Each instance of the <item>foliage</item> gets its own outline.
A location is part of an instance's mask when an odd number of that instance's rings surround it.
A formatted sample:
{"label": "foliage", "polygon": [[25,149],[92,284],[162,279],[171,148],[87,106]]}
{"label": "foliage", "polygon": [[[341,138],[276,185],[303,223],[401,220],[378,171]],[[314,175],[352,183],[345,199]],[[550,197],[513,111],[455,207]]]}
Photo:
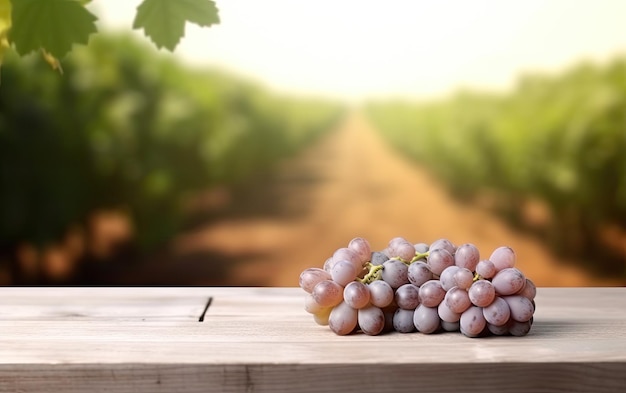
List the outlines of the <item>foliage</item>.
{"label": "foliage", "polygon": [[171,59],[125,37],[110,38],[99,34],[88,46],[77,48],[63,62],[65,75],[60,77],[50,70],[39,56],[19,59],[11,53],[5,60],[0,100],[0,249],[22,242],[42,244],[58,239],[70,225],[83,222],[89,213],[97,209],[113,207],[126,209],[133,220],[138,243],[148,248],[159,245],[181,227],[185,220],[181,203],[189,193],[214,186],[244,182],[259,171],[268,170],[284,156],[291,154],[328,127],[339,112],[339,106],[325,101],[283,97],[222,73],[185,69]]}
{"label": "foliage", "polygon": [[521,78],[515,90],[503,95],[462,92],[446,100],[434,103],[372,103],[369,107],[370,116],[393,144],[427,167],[457,195],[466,198],[479,199],[489,195],[495,198],[497,209],[504,212],[514,223],[525,225],[524,208],[534,201],[546,206],[549,212],[549,222],[537,229],[559,249],[579,256],[588,257],[599,267],[625,274],[623,248],[617,262],[607,259],[607,246],[603,241],[605,230],[610,227],[626,228],[626,58],[619,57],[603,67],[583,63],[558,76],[529,75]]}
{"label": "foliage", "polygon": [[[97,17],[84,6],[91,0],[0,0],[0,64],[5,50],[12,45],[21,56],[41,49],[46,56],[47,61],[55,67],[59,59],[66,55],[72,48],[74,44],[86,44],[91,34],[97,31],[96,23]],[[218,9],[212,0],[143,0],[137,9],[137,13],[133,25],[134,29],[142,29],[158,48],[164,47],[172,52],[184,35],[185,26],[187,22],[206,27],[219,23]]]}

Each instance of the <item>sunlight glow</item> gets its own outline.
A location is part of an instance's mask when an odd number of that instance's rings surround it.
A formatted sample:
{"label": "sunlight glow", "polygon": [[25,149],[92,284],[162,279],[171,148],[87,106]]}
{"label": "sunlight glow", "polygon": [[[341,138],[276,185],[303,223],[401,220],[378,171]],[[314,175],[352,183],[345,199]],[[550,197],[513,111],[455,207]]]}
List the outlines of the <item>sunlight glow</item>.
{"label": "sunlight glow", "polygon": [[[311,93],[353,100],[389,96],[434,97],[461,87],[499,89],[508,87],[522,71],[555,71],[583,59],[603,60],[617,53],[626,53],[625,1],[616,0],[548,1],[535,0],[521,1],[432,1],[418,0],[408,1],[328,0],[306,1],[280,0],[216,0],[222,23],[207,30],[188,24],[185,37],[175,53],[191,63],[223,68],[281,91]],[[139,0],[111,1],[95,0],[91,5],[101,20],[101,27],[130,28]]]}

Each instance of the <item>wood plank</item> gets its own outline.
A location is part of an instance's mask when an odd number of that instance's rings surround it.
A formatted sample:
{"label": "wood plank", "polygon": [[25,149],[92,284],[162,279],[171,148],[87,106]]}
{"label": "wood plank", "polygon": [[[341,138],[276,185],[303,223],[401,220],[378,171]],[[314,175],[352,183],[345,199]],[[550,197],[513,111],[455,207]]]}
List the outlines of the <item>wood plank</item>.
{"label": "wood plank", "polygon": [[[343,337],[336,336],[326,327],[317,326],[302,308],[304,293],[298,288],[0,288],[0,391],[98,391],[149,391],[373,391],[423,388],[433,392],[466,390],[468,386],[486,391],[544,391],[601,392],[615,391],[626,383],[626,288],[539,288],[534,326],[528,336],[469,339],[458,333],[428,335],[395,333],[372,337],[359,334]],[[214,299],[203,322],[197,321],[209,295]]]}

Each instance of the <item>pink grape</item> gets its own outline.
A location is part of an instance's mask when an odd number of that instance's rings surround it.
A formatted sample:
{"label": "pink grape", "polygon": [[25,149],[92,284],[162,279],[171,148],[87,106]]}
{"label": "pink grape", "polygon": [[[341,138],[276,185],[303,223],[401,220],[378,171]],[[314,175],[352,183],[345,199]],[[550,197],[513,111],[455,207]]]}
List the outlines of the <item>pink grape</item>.
{"label": "pink grape", "polygon": [[472,285],[474,276],[472,272],[466,268],[459,268],[454,275],[454,279],[458,287],[464,289],[468,289]]}
{"label": "pink grape", "polygon": [[478,280],[472,284],[468,291],[469,298],[474,305],[480,307],[485,307],[492,303],[495,297],[495,289],[491,282],[487,280]]}
{"label": "pink grape", "polygon": [[414,322],[414,310],[407,310],[398,308],[394,313],[392,321],[393,325],[393,330],[397,331],[401,333],[409,333],[414,332],[416,328]]}
{"label": "pink grape", "polygon": [[312,295],[314,299],[320,306],[325,307],[332,307],[340,303],[343,299],[343,292],[344,288],[337,283],[331,280],[325,280],[320,282],[313,288]]}
{"label": "pink grape", "polygon": [[410,261],[415,255],[415,249],[413,245],[406,240],[402,239],[399,239],[391,242],[390,243],[387,248],[389,253],[391,257],[398,257],[406,261]]}
{"label": "pink grape", "polygon": [[379,308],[371,305],[366,307],[359,309],[357,315],[358,325],[363,332],[368,335],[376,335],[380,334],[383,330],[385,326],[385,317],[383,311]]}
{"label": "pink grape", "polygon": [[522,296],[516,295],[511,296],[507,296],[503,297],[510,309],[510,315],[512,319],[518,322],[526,322],[530,320],[533,316],[534,311],[534,307],[532,303],[528,298]]}
{"label": "pink grape", "polygon": [[312,314],[316,314],[329,307],[323,307],[318,304],[310,293],[305,296],[304,307],[305,311]]}
{"label": "pink grape", "polygon": [[508,295],[512,295],[516,293],[522,289],[526,283],[526,279],[522,273],[518,269],[514,268],[506,268],[501,270],[495,275],[491,281],[497,293],[504,296]]}
{"label": "pink grape", "polygon": [[448,322],[458,322],[460,319],[461,313],[457,313],[451,310],[446,303],[447,302],[441,302],[438,306],[438,314],[441,319],[442,320]]}
{"label": "pink grape", "polygon": [[363,268],[363,264],[359,256],[356,252],[349,248],[343,247],[345,248],[340,248],[335,251],[332,257],[333,261],[335,264],[339,261],[344,260],[349,260],[353,265],[357,276]]}
{"label": "pink grape", "polygon": [[401,286],[396,290],[395,297],[395,301],[399,308],[410,310],[414,310],[418,305],[420,301],[419,298],[419,288],[412,284],[408,283]]}
{"label": "pink grape", "polygon": [[439,239],[432,243],[429,247],[430,251],[438,249],[443,249],[447,250],[453,256],[456,251],[456,247],[452,242],[447,239]]}
{"label": "pink grape", "polygon": [[454,258],[450,252],[445,249],[435,249],[431,250],[427,259],[427,264],[433,274],[438,276],[448,267],[454,265]]}
{"label": "pink grape", "polygon": [[480,256],[478,248],[475,245],[468,243],[458,246],[454,255],[455,265],[464,268],[466,268],[471,271],[475,270],[476,266],[480,259]]}
{"label": "pink grape", "polygon": [[519,291],[515,294],[523,296],[527,298],[532,301],[535,298],[536,294],[536,287],[534,283],[529,279],[527,277],[524,287]]}
{"label": "pink grape", "polygon": [[355,270],[354,266],[350,261],[346,260],[341,260],[336,262],[330,271],[331,276],[332,280],[343,286],[345,286],[349,283],[355,280],[357,273]]}
{"label": "pink grape", "polygon": [[482,332],[486,325],[486,321],[484,317],[482,312],[482,308],[476,306],[472,306],[461,314],[460,322],[460,326],[461,332],[465,335],[469,337],[477,337]]}
{"label": "pink grape", "polygon": [[503,246],[498,248],[493,251],[489,259],[494,265],[498,272],[506,268],[510,268],[514,267],[516,258],[515,253],[512,248]]}
{"label": "pink grape", "polygon": [[483,309],[483,315],[486,321],[490,324],[496,326],[500,326],[504,325],[509,321],[510,315],[510,310],[508,305],[506,301],[500,297],[496,297],[492,303]]}
{"label": "pink grape", "polygon": [[371,256],[371,250],[370,243],[365,239],[361,237],[358,237],[351,240],[348,245],[348,248],[354,251],[359,257],[361,262],[366,262],[370,260]]}
{"label": "pink grape", "polygon": [[521,322],[513,320],[509,323],[508,329],[509,333],[514,336],[524,336],[528,334],[531,328],[532,324],[530,321]]}
{"label": "pink grape", "polygon": [[509,334],[509,324],[507,323],[501,326],[498,326],[487,323],[487,327],[490,332],[494,335],[501,336]]}
{"label": "pink grape", "polygon": [[345,302],[342,302],[331,310],[329,317],[328,325],[332,331],[339,335],[346,335],[354,331],[357,325],[358,319],[358,313],[356,309],[352,308]]}
{"label": "pink grape", "polygon": [[370,301],[374,306],[382,308],[386,307],[392,303],[394,299],[394,291],[388,283],[382,280],[376,280],[369,284],[368,285],[370,293]]}
{"label": "pink grape", "polygon": [[448,290],[444,298],[444,302],[446,302],[449,308],[454,312],[459,313],[463,312],[469,308],[472,304],[467,291],[458,287],[454,287]]}
{"label": "pink grape", "polygon": [[445,297],[446,292],[441,285],[440,280],[430,280],[422,285],[419,289],[419,299],[420,303],[427,307],[437,307]]}
{"label": "pink grape", "polygon": [[407,277],[410,283],[417,286],[420,286],[427,281],[433,279],[432,273],[425,262],[414,262],[409,265],[407,273]]}
{"label": "pink grape", "polygon": [[343,299],[346,304],[355,309],[360,309],[364,307],[369,303],[370,299],[370,295],[369,288],[364,284],[358,281],[352,281],[344,288],[343,293]]}
{"label": "pink grape", "polygon": [[428,307],[420,304],[414,312],[413,321],[416,328],[419,332],[427,334],[433,333],[439,329],[441,320],[440,320],[437,307]]}
{"label": "pink grape", "polygon": [[482,278],[489,279],[493,277],[496,273],[496,269],[494,263],[489,260],[481,260],[483,261],[479,261],[477,265],[475,270]]}
{"label": "pink grape", "polygon": [[388,283],[393,289],[395,289],[409,282],[407,277],[408,271],[408,266],[400,260],[391,259],[383,264],[382,275],[382,279]]}
{"label": "pink grape", "polygon": [[322,269],[318,268],[307,268],[300,274],[299,281],[299,286],[307,292],[311,293],[313,289],[318,283],[322,281],[331,279],[331,275],[326,271]]}
{"label": "pink grape", "polygon": [[456,281],[453,277],[460,268],[456,265],[452,265],[444,269],[440,275],[439,279],[443,288],[447,291],[452,287],[456,286]]}

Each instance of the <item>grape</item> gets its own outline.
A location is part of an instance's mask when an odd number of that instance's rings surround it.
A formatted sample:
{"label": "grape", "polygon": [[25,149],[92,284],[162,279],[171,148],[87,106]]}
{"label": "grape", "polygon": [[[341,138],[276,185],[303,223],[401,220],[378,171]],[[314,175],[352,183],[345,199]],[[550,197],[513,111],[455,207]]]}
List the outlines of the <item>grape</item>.
{"label": "grape", "polygon": [[509,321],[510,315],[510,310],[508,305],[506,301],[500,297],[496,297],[492,303],[483,309],[483,315],[486,321],[490,324],[496,326],[500,326],[504,325]]}
{"label": "grape", "polygon": [[471,271],[466,268],[459,267],[458,271],[454,275],[454,279],[458,287],[464,289],[468,289],[473,284],[473,280],[474,276]]}
{"label": "grape", "polygon": [[510,309],[510,315],[512,319],[518,322],[525,322],[529,321],[532,317],[534,312],[534,307],[529,299],[525,297],[517,295],[507,296],[503,297]]}
{"label": "grape", "polygon": [[425,243],[415,243],[414,246],[415,252],[418,253],[422,254],[428,252],[429,248],[429,245]]}
{"label": "grape", "polygon": [[316,323],[329,326],[330,330],[341,336],[358,332],[369,335],[376,335],[394,330],[404,333],[416,331],[428,334],[440,331],[459,331],[466,336],[504,335],[521,336],[528,334],[532,326],[537,290],[536,285],[514,266],[516,255],[510,247],[499,247],[492,252],[490,258],[481,260],[478,248],[469,242],[457,247],[447,239],[439,239],[432,243],[412,243],[402,237],[393,238],[384,250],[372,251],[368,240],[355,236],[346,247],[337,249],[324,263],[323,268],[307,268],[300,274],[299,283],[305,292],[304,310],[311,314]]}
{"label": "grape", "polygon": [[299,281],[299,286],[307,292],[311,293],[313,289],[318,283],[322,281],[331,279],[331,275],[326,271],[322,269],[318,268],[307,268],[300,274]]}
{"label": "grape", "polygon": [[328,325],[332,331],[339,335],[345,335],[354,331],[357,325],[358,317],[358,313],[356,309],[352,308],[345,302],[342,302],[331,310],[329,317]]}
{"label": "grape", "polygon": [[380,308],[372,306],[368,306],[358,310],[358,324],[360,328],[365,334],[370,335],[376,335],[380,334],[383,330],[385,326],[385,317],[383,312]]}
{"label": "grape", "polygon": [[343,286],[345,286],[349,283],[355,280],[357,273],[355,270],[354,266],[350,261],[346,260],[341,260],[336,262],[332,268],[331,267],[330,273],[332,280]]}
{"label": "grape", "polygon": [[428,334],[436,332],[439,329],[441,321],[439,317],[438,310],[436,307],[428,307],[421,304],[416,308],[413,317],[413,322],[417,330],[422,333]]}
{"label": "grape", "polygon": [[304,307],[305,311],[309,313],[314,314],[321,312],[323,310],[329,307],[323,307],[318,304],[310,293],[305,296]]}
{"label": "grape", "polygon": [[372,252],[370,259],[371,259],[370,263],[373,265],[381,265],[388,260],[390,260],[388,256],[381,252]]}
{"label": "grape", "polygon": [[489,331],[490,332],[495,335],[501,336],[509,334],[509,324],[505,323],[504,325],[500,326],[498,326],[487,323],[487,327]]}
{"label": "grape", "polygon": [[368,285],[370,293],[370,301],[374,306],[382,308],[387,306],[393,302],[394,298],[394,292],[390,285],[386,282],[382,280],[376,280]]}
{"label": "grape", "polygon": [[485,307],[492,303],[495,297],[495,289],[491,282],[487,280],[478,280],[472,284],[468,291],[469,298],[473,304],[479,307]]}
{"label": "grape", "polygon": [[504,296],[508,295],[512,295],[521,290],[526,283],[526,279],[522,273],[518,269],[514,268],[506,268],[499,271],[492,279],[492,283],[497,293]]}
{"label": "grape", "polygon": [[444,299],[446,291],[443,288],[439,280],[430,280],[425,283],[419,288],[419,299],[420,303],[427,307],[437,307],[442,300]]}
{"label": "grape", "polygon": [[482,308],[475,306],[470,306],[466,311],[461,314],[460,323],[460,329],[463,334],[469,337],[477,337],[482,332],[486,325],[486,321],[484,317],[482,312]]}
{"label": "grape", "polygon": [[410,261],[415,255],[415,250],[412,244],[405,240],[403,241],[397,241],[392,244],[388,245],[388,251],[392,257],[398,257],[406,261]]}
{"label": "grape", "polygon": [[481,260],[483,261],[479,261],[477,265],[475,270],[482,278],[489,279],[493,277],[496,273],[496,269],[494,263],[489,260]]}
{"label": "grape", "polygon": [[330,273],[330,271],[334,265],[334,262],[332,257],[329,257],[325,262],[323,266],[323,270],[329,273]]}
{"label": "grape", "polygon": [[314,321],[319,325],[324,326],[328,325],[329,323],[329,317],[331,312],[333,308],[332,307],[328,307],[323,309],[318,312],[313,314]]}
{"label": "grape", "polygon": [[383,264],[382,275],[382,279],[388,283],[394,289],[395,289],[409,282],[407,276],[408,270],[408,266],[400,260],[391,259]]}
{"label": "grape", "polygon": [[410,283],[417,286],[420,286],[427,281],[433,279],[432,273],[425,262],[414,262],[409,265],[407,273],[407,277]]}
{"label": "grape", "polygon": [[404,243],[408,243],[408,240],[403,237],[393,237],[388,243],[388,247],[394,246],[398,244]]}
{"label": "grape", "polygon": [[395,301],[399,308],[410,310],[414,310],[418,305],[420,301],[419,298],[419,288],[409,283],[410,284],[405,284],[397,288],[395,295]]}
{"label": "grape", "polygon": [[429,246],[429,250],[443,249],[447,250],[452,256],[455,252],[456,248],[453,243],[446,239],[439,239],[434,242]]}
{"label": "grape", "polygon": [[370,299],[370,295],[369,288],[364,284],[358,281],[352,281],[344,288],[343,293],[343,300],[351,307],[355,309],[360,309],[364,307],[369,303]]}
{"label": "grape", "polygon": [[528,298],[530,300],[534,300],[534,299],[536,295],[536,287],[534,283],[529,279],[526,279],[526,282],[523,288],[515,294]]}
{"label": "grape", "polygon": [[460,268],[456,265],[452,265],[443,270],[443,271],[440,275],[439,279],[443,288],[447,291],[452,287],[456,286],[456,281],[453,277]]}
{"label": "grape", "polygon": [[512,320],[509,326],[509,333],[514,336],[524,336],[528,334],[531,328],[532,323],[530,321],[522,322]]}
{"label": "grape", "polygon": [[427,259],[427,264],[433,274],[439,275],[448,267],[454,265],[454,258],[450,252],[445,249],[431,249],[431,250]]}
{"label": "grape", "polygon": [[461,314],[452,311],[445,302],[442,301],[438,306],[437,311],[438,309],[438,314],[441,320],[448,322],[458,322],[460,319]]}
{"label": "grape", "polygon": [[452,332],[459,331],[460,329],[460,323],[459,321],[455,322],[449,322],[442,320],[441,322],[441,326],[444,331],[448,332]]}
{"label": "grape", "polygon": [[345,248],[340,248],[336,250],[332,257],[334,264],[342,260],[347,260],[353,264],[355,271],[355,275],[357,275],[362,271],[363,265],[359,256],[356,252],[351,249],[343,247]]}
{"label": "grape", "polygon": [[364,263],[369,261],[371,254],[371,250],[370,243],[365,239],[361,237],[358,237],[351,240],[348,245],[348,248],[354,251],[360,259],[361,262]]}
{"label": "grape", "polygon": [[499,247],[493,251],[489,259],[493,263],[495,267],[498,272],[506,268],[510,268],[514,267],[516,258],[513,250],[509,247]]}
{"label": "grape", "polygon": [[413,321],[414,315],[414,310],[407,310],[398,308],[395,312],[393,316],[393,329],[401,333],[409,333],[415,331],[416,327]]}
{"label": "grape", "polygon": [[474,271],[478,262],[479,262],[480,257],[478,248],[472,244],[468,243],[462,245],[457,248],[454,255],[455,265],[464,268],[466,268],[471,271]]}
{"label": "grape", "polygon": [[463,289],[457,287],[453,287],[445,294],[444,300],[449,308],[454,312],[459,313],[463,312],[472,305],[467,291]]}
{"label": "grape", "polygon": [[312,295],[316,303],[323,307],[331,307],[335,306],[340,303],[343,299],[343,292],[344,288],[337,283],[331,280],[325,280],[320,282],[313,288]]}

